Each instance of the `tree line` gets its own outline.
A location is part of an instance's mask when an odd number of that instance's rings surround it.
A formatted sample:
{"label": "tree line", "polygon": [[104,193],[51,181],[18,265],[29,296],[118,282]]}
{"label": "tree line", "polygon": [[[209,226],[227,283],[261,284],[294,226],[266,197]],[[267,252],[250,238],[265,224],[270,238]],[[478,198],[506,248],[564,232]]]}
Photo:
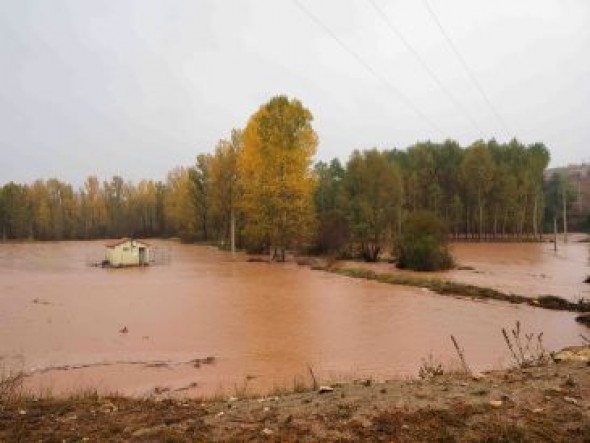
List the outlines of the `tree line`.
{"label": "tree line", "polygon": [[312,113],[297,100],[278,95],[262,106],[250,118],[245,128],[232,130],[228,137],[219,141],[211,153],[198,155],[194,165],[171,170],[164,181],[144,180],[134,184],[117,176],[103,182],[91,175],[79,189],[57,179],[38,180],[30,184],[7,183],[0,188],[0,233],[4,239],[37,239],[44,240],[85,239],[130,236],[141,237],[179,237],[183,240],[215,242],[229,248],[231,244],[254,251],[271,251],[278,260],[284,259],[286,249],[303,248],[320,253],[328,252],[359,256],[374,261],[402,235],[407,220],[414,213],[428,211],[444,222],[450,236],[460,239],[538,238],[543,231],[546,216],[557,212],[561,193],[555,190],[556,183],[544,184],[543,174],[549,162],[549,150],[541,143],[525,145],[515,139],[507,143],[479,140],[466,147],[450,139],[441,143],[421,142],[404,149],[354,151],[344,164],[338,159],[312,164],[319,139],[312,127]]}
{"label": "tree line", "polygon": [[311,164],[319,140],[311,126],[312,114],[297,100],[278,95],[252,115],[245,128],[233,130],[228,138],[220,140],[212,153],[197,155],[195,164],[189,167],[178,167],[169,172],[164,181],[143,180],[136,184],[117,176],[102,182],[95,176],[89,176],[77,190],[70,184],[57,179],[37,180],[30,184],[8,183],[0,187],[0,234],[3,240],[17,239],[60,240],[123,237],[178,237],[184,241],[216,242],[228,247],[231,243],[254,250],[272,249],[277,259],[284,259],[286,251],[312,232],[315,215],[312,196],[316,185]]}

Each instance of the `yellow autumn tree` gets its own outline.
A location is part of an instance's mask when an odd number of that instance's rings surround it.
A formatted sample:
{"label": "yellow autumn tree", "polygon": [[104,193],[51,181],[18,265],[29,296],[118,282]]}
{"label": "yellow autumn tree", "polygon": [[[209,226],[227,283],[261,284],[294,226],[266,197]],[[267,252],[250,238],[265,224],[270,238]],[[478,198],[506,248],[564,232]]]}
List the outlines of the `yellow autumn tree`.
{"label": "yellow autumn tree", "polygon": [[177,234],[182,240],[192,240],[195,235],[195,209],[193,201],[193,196],[192,185],[188,169],[177,167],[168,173],[166,184],[167,188],[167,192],[165,196],[164,207],[167,227],[170,234]]}
{"label": "yellow autumn tree", "polygon": [[136,225],[136,230],[143,236],[152,236],[157,228],[157,187],[155,182],[151,180],[143,180],[138,183],[136,190],[135,215],[137,218],[138,230]]}
{"label": "yellow autumn tree", "polygon": [[53,233],[52,230],[52,216],[49,204],[49,197],[45,181],[38,179],[29,187],[29,198],[32,215],[33,225],[33,234],[35,238],[44,239],[50,239]]}
{"label": "yellow autumn tree", "polygon": [[222,244],[227,246],[234,251],[235,245],[235,229],[238,221],[237,206],[240,197],[238,163],[238,158],[242,149],[242,134],[241,130],[233,129],[229,140],[223,139],[218,142],[214,153],[209,162],[210,197],[211,215],[212,221],[216,229],[217,238],[221,240]]}
{"label": "yellow autumn tree", "polygon": [[85,238],[94,238],[103,236],[107,233],[108,218],[107,207],[104,193],[99,180],[96,176],[88,176],[85,181],[82,193],[83,218],[84,222],[83,231]]}
{"label": "yellow autumn tree", "polygon": [[276,96],[264,105],[250,118],[244,131],[243,146],[238,163],[243,194],[241,208],[246,218],[246,223],[244,233],[250,246],[265,246],[273,249],[273,259],[284,261],[286,249],[291,247],[304,238],[310,230],[313,219],[313,201],[314,181],[311,169],[312,158],[316,151],[318,141],[317,136],[311,125],[313,115],[296,99],[289,100],[286,96]]}

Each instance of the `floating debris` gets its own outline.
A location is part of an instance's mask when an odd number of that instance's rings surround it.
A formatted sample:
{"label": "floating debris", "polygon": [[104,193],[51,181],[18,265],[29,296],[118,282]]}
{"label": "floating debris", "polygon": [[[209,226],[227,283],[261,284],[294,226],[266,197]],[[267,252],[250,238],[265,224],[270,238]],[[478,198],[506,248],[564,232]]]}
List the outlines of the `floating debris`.
{"label": "floating debris", "polygon": [[67,365],[51,366],[35,368],[23,375],[27,377],[36,374],[40,374],[55,371],[65,371],[109,366],[120,365],[141,365],[145,367],[151,367],[155,368],[162,367],[167,367],[171,369],[174,367],[188,365],[193,365],[197,362],[205,364],[212,364],[217,360],[212,356],[202,359],[193,359],[185,361],[161,360],[124,360],[104,361],[92,363]]}
{"label": "floating debris", "polygon": [[319,394],[330,393],[334,391],[334,388],[333,388],[329,386],[320,386],[318,390],[318,392]]}
{"label": "floating debris", "polygon": [[51,305],[52,303],[39,298],[35,298],[31,301],[35,304],[46,305]]}

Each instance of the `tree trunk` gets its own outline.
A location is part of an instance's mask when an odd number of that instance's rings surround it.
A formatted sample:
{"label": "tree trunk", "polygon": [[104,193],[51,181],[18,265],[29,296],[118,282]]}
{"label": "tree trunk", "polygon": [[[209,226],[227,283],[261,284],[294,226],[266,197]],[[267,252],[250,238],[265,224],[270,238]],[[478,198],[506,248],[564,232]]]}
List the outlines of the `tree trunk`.
{"label": "tree trunk", "polygon": [[235,223],[236,223],[234,210],[232,207],[231,211],[230,220],[230,244],[231,252],[235,254]]}
{"label": "tree trunk", "polygon": [[480,243],[482,241],[483,223],[483,206],[480,202],[479,207],[479,239]]}
{"label": "tree trunk", "polygon": [[205,213],[203,217],[203,230],[204,240],[207,241],[208,239],[208,233],[207,218],[207,214]]}
{"label": "tree trunk", "polygon": [[494,217],[493,232],[493,236],[495,240],[497,237],[497,211],[494,211]]}
{"label": "tree trunk", "polygon": [[534,237],[536,240],[537,236],[537,230],[538,232],[537,225],[537,198],[536,195],[534,200],[533,217],[533,231]]}
{"label": "tree trunk", "polygon": [[402,209],[400,205],[398,208],[398,224],[397,228],[398,232],[398,239],[401,239],[402,233]]}

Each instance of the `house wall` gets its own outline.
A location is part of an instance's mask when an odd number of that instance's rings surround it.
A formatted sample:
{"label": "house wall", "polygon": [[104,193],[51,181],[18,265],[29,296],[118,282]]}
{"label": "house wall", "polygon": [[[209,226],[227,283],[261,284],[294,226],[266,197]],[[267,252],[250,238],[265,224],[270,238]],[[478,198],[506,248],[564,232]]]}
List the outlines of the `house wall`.
{"label": "house wall", "polygon": [[146,263],[149,262],[150,257],[149,248],[141,243],[131,242],[126,242],[111,248],[107,248],[106,258],[112,266],[130,266],[139,265],[139,247],[146,247],[146,255],[145,259]]}

